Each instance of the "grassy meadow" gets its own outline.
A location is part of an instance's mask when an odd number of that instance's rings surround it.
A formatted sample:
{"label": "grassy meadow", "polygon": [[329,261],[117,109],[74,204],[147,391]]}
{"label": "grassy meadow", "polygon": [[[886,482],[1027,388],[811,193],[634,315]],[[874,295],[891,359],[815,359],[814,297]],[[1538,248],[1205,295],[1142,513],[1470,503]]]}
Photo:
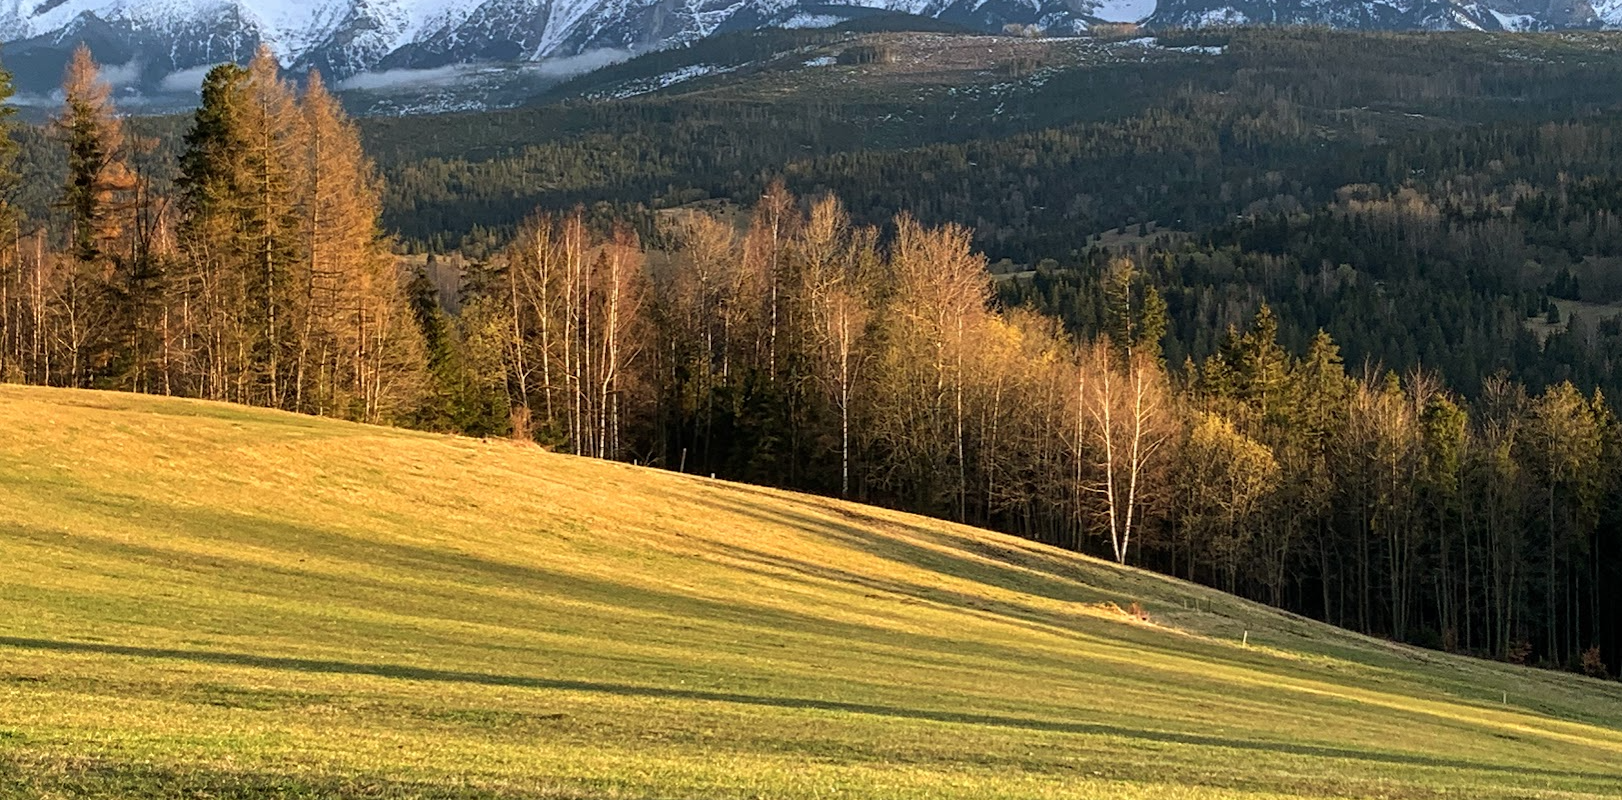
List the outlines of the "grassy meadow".
{"label": "grassy meadow", "polygon": [[[1622,685],[1436,654],[1365,638],[1176,581],[964,527],[851,504],[546,453],[534,447],[391,430],[210,403],[0,386],[0,797],[823,798],[1591,798],[1622,796]],[[1150,613],[1146,623],[1119,612],[1134,601]]]}

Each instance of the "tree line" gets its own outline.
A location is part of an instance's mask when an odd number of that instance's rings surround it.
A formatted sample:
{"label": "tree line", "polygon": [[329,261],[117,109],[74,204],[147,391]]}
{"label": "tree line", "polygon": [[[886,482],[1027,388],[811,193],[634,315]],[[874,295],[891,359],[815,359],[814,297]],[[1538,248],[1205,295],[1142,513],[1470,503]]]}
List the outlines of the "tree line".
{"label": "tree line", "polygon": [[498,253],[469,270],[456,315],[446,311],[426,273],[403,274],[378,223],[381,185],[354,129],[315,76],[300,90],[281,78],[270,55],[210,72],[168,192],[158,190],[141,138],[128,135],[87,53],[78,54],[65,79],[63,107],[49,129],[68,161],[67,177],[49,220],[11,216],[0,276],[0,373],[10,380],[200,397],[438,430],[531,439],[561,451],[844,496],[974,523],[1190,578],[1369,633],[1488,656],[1604,674],[1617,664],[1622,601],[1622,428],[1603,396],[1561,381],[1532,391],[1500,375],[1462,396],[1425,369],[1383,370],[1368,360],[1348,372],[1330,335],[1319,331],[1299,347],[1280,342],[1280,322],[1265,303],[1202,352],[1167,353],[1180,301],[1151,258],[1100,258],[1077,269],[1091,316],[1071,319],[1004,301],[969,228],[899,215],[882,228],[856,220],[832,194],[801,200],[774,182],[746,213],[680,209],[639,230],[582,212],[533,215]]}

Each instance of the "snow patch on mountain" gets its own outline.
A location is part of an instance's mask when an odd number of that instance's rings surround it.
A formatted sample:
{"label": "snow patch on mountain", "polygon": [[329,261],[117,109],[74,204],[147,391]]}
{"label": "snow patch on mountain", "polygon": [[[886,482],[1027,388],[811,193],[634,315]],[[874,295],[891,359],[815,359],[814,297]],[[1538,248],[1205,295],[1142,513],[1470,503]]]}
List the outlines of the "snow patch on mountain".
{"label": "snow patch on mountain", "polygon": [[621,99],[649,93],[699,78],[728,73],[738,68],[709,64],[695,64],[686,66],[646,79],[633,82],[619,88],[605,96],[614,99]]}
{"label": "snow patch on mountain", "polygon": [[1523,14],[1510,14],[1491,9],[1487,9],[1505,31],[1530,31],[1539,29],[1540,23],[1534,16]]}
{"label": "snow patch on mountain", "polygon": [[790,17],[777,26],[783,28],[794,29],[828,28],[845,22],[849,18],[827,14],[813,14],[801,13]]}
{"label": "snow patch on mountain", "polygon": [[1622,0],[1590,0],[1590,4],[1595,15],[1600,20],[1608,27],[1622,27]]}
{"label": "snow patch on mountain", "polygon": [[1238,26],[1248,24],[1251,20],[1246,14],[1230,6],[1206,9],[1194,19],[1193,27]]}
{"label": "snow patch on mountain", "polygon": [[1156,8],[1157,0],[1102,0],[1089,14],[1102,22],[1119,23],[1133,23],[1141,21],[1152,15]]}

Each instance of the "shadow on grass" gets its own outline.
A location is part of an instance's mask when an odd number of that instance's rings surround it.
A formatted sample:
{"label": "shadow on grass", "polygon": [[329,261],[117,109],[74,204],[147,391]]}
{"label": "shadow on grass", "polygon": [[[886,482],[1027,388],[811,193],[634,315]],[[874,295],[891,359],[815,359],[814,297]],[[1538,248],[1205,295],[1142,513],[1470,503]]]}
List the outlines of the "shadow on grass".
{"label": "shadow on grass", "polygon": [[[1083,605],[1109,600],[1124,608],[1134,601],[1147,601],[1153,613],[1160,602],[1173,609],[1185,597],[1194,595],[1173,578],[1119,569],[1110,563],[1083,561],[1020,546],[1022,542],[999,543],[994,532],[982,539],[951,533],[944,526],[882,518],[829,500],[808,497],[792,502],[754,487],[728,487],[732,494],[764,496],[774,502],[753,504],[728,496],[708,495],[704,500],[724,512],[752,519],[769,528],[791,530],[918,571],[949,576],[1015,594]],[[896,595],[904,602],[923,602],[988,616],[1044,633],[1109,639],[1152,655],[1186,658],[1197,655],[1202,662],[1248,670],[1288,670],[1311,681],[1328,677],[1309,661],[1282,661],[1265,651],[1221,646],[1222,633],[1173,625],[1170,629],[1112,623],[1109,632],[1099,630],[1103,617],[1087,617],[1035,607],[1012,599],[995,600],[903,580],[883,571],[860,573],[793,559],[759,549],[717,540],[711,546],[718,552],[754,565],[758,573],[782,579],[782,571]],[[1413,660],[1444,655],[1376,641],[1292,614],[1224,594],[1217,616],[1256,633],[1266,630],[1304,640],[1294,649],[1358,662],[1368,673],[1334,675],[1332,682],[1377,693],[1390,693],[1392,679],[1422,684],[1427,680],[1411,671]],[[1585,708],[1584,698],[1565,706],[1520,703],[1519,711],[1616,729],[1616,718]],[[1443,683],[1446,692],[1458,695],[1451,703],[1498,710],[1501,704],[1484,698],[1494,694],[1465,679]],[[1529,670],[1529,675],[1502,675],[1504,681],[1542,680],[1553,685],[1547,674]],[[1417,721],[1435,719],[1425,712],[1403,711]],[[1196,634],[1191,637],[1167,637],[1167,629]],[[1586,688],[1586,703],[1595,699],[1594,690]],[[1602,696],[1612,685],[1598,687]]]}
{"label": "shadow on grass", "polygon": [[[1369,671],[1367,676],[1336,675],[1335,681],[1379,692],[1389,691],[1389,679],[1434,684],[1461,698],[1453,702],[1483,708],[1501,708],[1495,699],[1500,688],[1522,696],[1529,681],[1572,697],[1563,704],[1524,702],[1517,706],[1527,712],[1614,729],[1619,727],[1617,717],[1594,702],[1622,700],[1622,684],[1598,683],[1576,688],[1568,676],[1554,671],[1509,667],[1389,642],[1204,587],[1183,584],[1174,577],[1121,569],[1109,563],[1031,547],[1028,540],[988,531],[983,538],[949,532],[947,522],[921,523],[881,517],[835,500],[806,496],[789,499],[751,486],[728,485],[728,495],[708,494],[705,500],[729,512],[777,527],[788,527],[871,556],[925,571],[947,574],[1000,589],[1066,602],[1085,603],[1109,600],[1124,608],[1134,601],[1143,602],[1155,617],[1196,597],[1205,605],[1193,625],[1173,624],[1171,628],[1217,640],[1247,629],[1253,637],[1265,632],[1295,638],[1290,650],[1356,662]],[[894,585],[889,590],[1003,616],[1007,619],[1077,631],[1077,620],[1012,603],[954,602],[946,591]],[[1186,656],[1190,647],[1201,647],[1201,660],[1254,669],[1264,657],[1253,652],[1200,646],[1192,638],[1168,646],[1160,637],[1137,635],[1152,629],[1126,626],[1110,634],[1113,639],[1130,638],[1135,647]],[[1452,673],[1447,679],[1415,673],[1414,662],[1449,663]],[[1486,686],[1467,666],[1500,670]],[[771,565],[815,575],[823,567],[779,563]],[[730,495],[767,497],[769,503],[745,504]],[[1210,627],[1213,620],[1227,621],[1228,629]]]}
{"label": "shadow on grass", "polygon": [[[731,514],[747,517],[771,526],[790,527],[879,558],[928,571],[950,575],[1002,589],[1063,601],[1081,603],[1130,599],[1122,587],[1099,585],[1119,582],[1118,577],[1099,570],[1085,571],[1066,565],[1024,563],[1026,558],[1011,558],[1014,552],[975,552],[967,543],[928,527],[875,517],[838,506],[804,504],[805,511],[797,510],[780,500],[769,506],[713,497],[705,499]],[[948,544],[953,553],[906,541],[910,537],[936,544]],[[752,493],[746,487],[738,493]],[[846,523],[829,518],[842,518]]]}
{"label": "shadow on grass", "polygon": [[[1068,564],[1040,570],[1016,561],[1009,564],[994,553],[980,552],[949,535],[921,526],[889,521],[833,507],[817,507],[831,516],[847,517],[874,528],[870,529],[803,512],[754,506],[711,497],[707,500],[727,513],[753,519],[768,527],[798,531],[846,548],[927,573],[949,576],[1014,594],[1079,605],[1093,605],[1107,600],[1123,608],[1135,600],[1161,600],[1117,586],[1100,587],[1098,577],[1116,579],[1107,565],[1090,572],[1071,567],[1066,574],[1056,571]],[[921,601],[992,616],[1049,633],[1100,637],[1099,618],[1052,612],[1008,600],[993,600],[892,578],[877,578],[791,559],[750,548],[719,542],[713,546],[717,552],[765,566],[895,594]],[[1134,648],[1185,658],[1197,647],[1202,660],[1247,669],[1276,665],[1269,655],[1213,646],[1197,639],[1167,640],[1164,630],[1121,624],[1109,630],[1108,637],[1118,643],[1129,641]],[[1175,588],[1168,579],[1144,575],[1145,582],[1162,581],[1168,585],[1150,587],[1167,593]],[[939,550],[915,540],[942,543],[947,548]]]}
{"label": "shadow on grass", "polygon": [[[177,509],[169,512],[171,518],[188,521],[208,531],[211,538],[278,546],[286,562],[271,563],[217,553],[203,553],[93,536],[74,536],[73,550],[121,562],[194,575],[244,593],[283,597],[293,594],[318,597],[359,609],[376,609],[398,617],[478,623],[490,622],[480,592],[494,587],[523,590],[530,598],[523,606],[509,599],[506,614],[527,612],[537,616],[521,623],[530,626],[550,612],[544,600],[555,597],[600,604],[607,608],[670,616],[742,630],[797,631],[843,642],[865,642],[931,653],[954,652],[958,643],[949,637],[839,621],[814,614],[758,604],[713,598],[626,581],[611,581],[530,565],[495,560],[457,551],[382,540],[361,540],[286,521]],[[337,563],[351,562],[418,579],[413,584],[367,575],[365,568],[342,571],[331,563],[320,572],[298,567],[295,559],[305,552]],[[21,527],[9,533],[39,542],[61,541],[63,534],[43,528]]]}
{"label": "shadow on grass", "polygon": [[725,703],[782,710],[813,710],[942,723],[973,725],[1044,732],[1106,736],[1152,742],[1398,765],[1602,781],[1622,780],[1622,773],[1585,772],[1510,766],[1434,756],[1238,738],[1183,732],[1141,729],[1103,723],[1048,720],[1024,717],[803,698],[766,696],[716,691],[438,669],[400,664],[376,664],[331,660],[280,657],[218,651],[178,649],[0,636],[0,647],[59,652],[176,660],[197,663],[312,673],[371,676],[394,679],[579,692],[638,698]]}

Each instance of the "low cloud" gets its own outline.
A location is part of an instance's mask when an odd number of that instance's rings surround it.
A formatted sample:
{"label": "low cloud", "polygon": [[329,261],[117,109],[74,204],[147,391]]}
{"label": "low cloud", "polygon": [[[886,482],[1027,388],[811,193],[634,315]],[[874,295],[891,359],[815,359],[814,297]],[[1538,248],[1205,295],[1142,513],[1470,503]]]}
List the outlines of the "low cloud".
{"label": "low cloud", "polygon": [[361,72],[338,83],[337,88],[347,90],[383,90],[403,88],[430,87],[454,84],[479,71],[479,66],[460,64],[441,67],[421,69],[398,69],[379,72]]}
{"label": "low cloud", "polygon": [[203,66],[174,72],[164,77],[159,84],[161,90],[165,92],[178,93],[195,93],[199,92],[208,73],[212,70],[214,66]]}
{"label": "low cloud", "polygon": [[23,108],[39,108],[60,106],[63,98],[60,90],[46,94],[19,92],[10,98],[11,104]]}
{"label": "low cloud", "polygon": [[[99,74],[102,81],[115,90],[128,89],[139,85],[142,77],[142,65],[135,59],[124,64],[116,65],[99,65]],[[41,93],[21,92],[14,95],[9,102],[17,106],[27,108],[60,106],[65,98],[60,88]],[[114,94],[119,103],[126,103],[131,95],[121,92]]]}
{"label": "low cloud", "polygon": [[554,58],[536,62],[525,67],[526,71],[548,77],[568,77],[587,72],[627,60],[635,55],[631,50],[604,48],[585,52],[573,56]]}
{"label": "low cloud", "polygon": [[[360,90],[383,91],[407,88],[431,88],[456,85],[475,75],[505,72],[511,68],[498,64],[480,64],[476,63],[417,69],[401,69],[359,73],[338,83],[337,88],[344,90]],[[564,78],[583,73],[626,60],[635,54],[630,50],[604,48],[570,56],[525,63],[518,69],[521,74],[552,79]]]}
{"label": "low cloud", "polygon": [[101,65],[100,72],[102,79],[112,87],[119,88],[136,85],[141,81],[143,71],[141,62],[133,59],[127,63],[119,65]]}

